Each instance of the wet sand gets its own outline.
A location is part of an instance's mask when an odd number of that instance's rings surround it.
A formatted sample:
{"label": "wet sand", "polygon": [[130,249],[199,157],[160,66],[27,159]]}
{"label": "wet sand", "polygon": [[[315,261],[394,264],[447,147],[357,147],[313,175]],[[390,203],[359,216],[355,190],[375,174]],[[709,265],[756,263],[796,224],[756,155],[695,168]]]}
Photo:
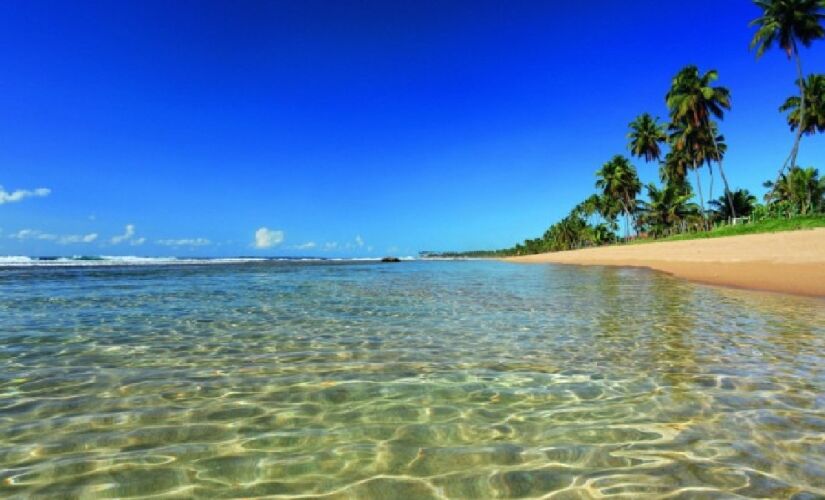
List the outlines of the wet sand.
{"label": "wet sand", "polygon": [[825,297],[825,228],[760,234],[721,238],[602,247],[508,258],[507,261],[523,263],[546,263],[635,267],[644,267],[669,273],[675,276],[702,283],[812,296]]}

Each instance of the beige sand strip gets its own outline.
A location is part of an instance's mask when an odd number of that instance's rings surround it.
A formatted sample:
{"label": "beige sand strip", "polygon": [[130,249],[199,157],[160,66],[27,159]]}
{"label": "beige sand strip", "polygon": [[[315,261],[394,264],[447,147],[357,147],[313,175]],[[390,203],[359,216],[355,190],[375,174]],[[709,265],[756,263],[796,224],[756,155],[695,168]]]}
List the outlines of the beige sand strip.
{"label": "beige sand strip", "polygon": [[526,263],[547,263],[646,267],[691,280],[712,284],[805,295],[825,297],[825,228],[818,229],[759,234],[721,238],[602,247],[509,258],[508,261]]}

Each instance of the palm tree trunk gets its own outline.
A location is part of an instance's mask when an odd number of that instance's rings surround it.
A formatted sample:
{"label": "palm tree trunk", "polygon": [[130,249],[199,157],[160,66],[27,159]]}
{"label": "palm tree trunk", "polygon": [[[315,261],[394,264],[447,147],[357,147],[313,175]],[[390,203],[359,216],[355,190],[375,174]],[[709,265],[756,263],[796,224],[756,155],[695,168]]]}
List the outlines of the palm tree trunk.
{"label": "palm tree trunk", "polygon": [[624,216],[625,222],[625,239],[624,237],[625,242],[628,242],[629,238],[629,234],[628,215],[626,211]]}
{"label": "palm tree trunk", "polygon": [[635,207],[635,203],[634,206],[634,212],[632,213],[630,212],[629,207],[631,206],[629,196],[626,202],[626,207],[628,207],[628,212],[629,220],[633,222],[633,229],[635,233],[636,227],[636,220]]}
{"label": "palm tree trunk", "polygon": [[703,225],[707,230],[707,222],[706,218],[704,200],[701,185],[701,180],[697,166],[695,160],[693,162],[693,169],[696,175],[697,191],[699,196],[700,202],[700,213],[703,220]]}
{"label": "palm tree trunk", "polygon": [[624,213],[625,223],[625,241],[626,243],[629,239],[629,234],[628,215],[628,211],[626,203],[622,200],[621,202]]}
{"label": "palm tree trunk", "polygon": [[806,109],[805,88],[804,76],[801,63],[801,59],[794,40],[794,52],[799,82],[798,80],[800,91],[800,119],[793,147],[791,151],[790,164],[790,168],[796,167],[796,160],[802,135],[804,130]]}
{"label": "palm tree trunk", "polygon": [[800,110],[798,127],[792,149],[788,158],[780,169],[777,178],[777,182],[773,183],[775,188],[789,164],[792,169],[796,164],[796,160],[804,128],[806,110],[805,89],[804,76],[800,57],[795,40],[793,42],[793,52],[795,59],[798,79],[798,83],[800,91]]}
{"label": "palm tree trunk", "polygon": [[717,162],[719,166],[719,170],[723,181],[725,192],[729,205],[731,217],[736,218],[736,213],[731,192],[729,188],[729,185],[724,172],[723,167],[722,155],[720,154],[717,141],[715,135],[711,133],[712,138],[716,153],[717,157]]}
{"label": "palm tree trunk", "polygon": [[709,194],[708,199],[709,203],[713,201],[714,200],[713,195],[713,188],[714,178],[711,164],[712,163],[708,162],[709,173],[710,177],[709,186]]}

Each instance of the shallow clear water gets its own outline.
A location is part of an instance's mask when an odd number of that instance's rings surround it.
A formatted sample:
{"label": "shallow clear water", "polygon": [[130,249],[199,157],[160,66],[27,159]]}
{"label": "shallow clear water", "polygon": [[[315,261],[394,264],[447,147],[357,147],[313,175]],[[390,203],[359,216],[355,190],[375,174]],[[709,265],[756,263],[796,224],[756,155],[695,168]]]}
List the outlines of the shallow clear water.
{"label": "shallow clear water", "polygon": [[327,498],[441,498],[650,496],[815,498],[825,495],[825,301],[699,286],[642,270],[517,265],[494,262],[410,262],[392,265],[270,262],[224,265],[0,270],[0,497],[188,497],[323,496]]}

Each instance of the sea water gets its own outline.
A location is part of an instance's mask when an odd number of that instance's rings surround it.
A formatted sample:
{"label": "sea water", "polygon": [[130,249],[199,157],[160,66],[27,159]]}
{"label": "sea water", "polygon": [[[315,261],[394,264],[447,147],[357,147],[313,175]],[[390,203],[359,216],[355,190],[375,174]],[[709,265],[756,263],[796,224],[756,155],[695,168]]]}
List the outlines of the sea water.
{"label": "sea water", "polygon": [[289,261],[169,262],[59,266],[9,261],[0,271],[0,497],[85,498],[139,497],[430,498],[602,497],[820,497],[825,495],[825,301],[703,286],[643,270],[520,265],[486,261],[377,263]]}

